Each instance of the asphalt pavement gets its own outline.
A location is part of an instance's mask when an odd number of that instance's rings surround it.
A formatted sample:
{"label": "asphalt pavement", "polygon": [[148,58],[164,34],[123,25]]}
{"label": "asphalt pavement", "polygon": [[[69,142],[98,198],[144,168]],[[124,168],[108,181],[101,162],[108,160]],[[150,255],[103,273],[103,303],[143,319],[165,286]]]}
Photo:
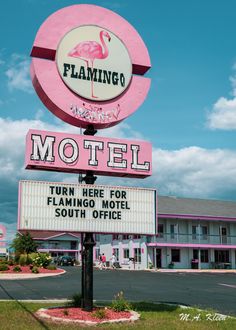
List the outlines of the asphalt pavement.
{"label": "asphalt pavement", "polygon": [[[104,300],[111,301],[118,292],[123,291],[126,299],[133,301],[145,301],[174,303],[202,308],[211,308],[224,314],[236,316],[236,274],[199,273],[175,272],[152,272],[146,271],[102,270],[94,269],[94,299],[99,301]],[[66,273],[60,276],[21,280],[0,280],[0,299],[16,299],[20,300],[25,299],[39,300],[64,299],[70,298],[73,294],[81,292],[81,269],[77,267],[65,267]]]}

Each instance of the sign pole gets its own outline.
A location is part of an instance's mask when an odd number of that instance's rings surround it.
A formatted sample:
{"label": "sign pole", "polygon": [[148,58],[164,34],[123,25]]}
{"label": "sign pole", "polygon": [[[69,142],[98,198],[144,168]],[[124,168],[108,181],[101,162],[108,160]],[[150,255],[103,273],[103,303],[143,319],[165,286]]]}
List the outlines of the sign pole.
{"label": "sign pole", "polygon": [[[93,308],[93,248],[96,244],[93,237],[93,233],[85,233],[85,237],[83,236],[82,259],[82,275],[81,279],[82,287],[82,308],[86,311],[91,312]],[[94,184],[97,178],[92,171],[87,171],[86,175],[81,179],[87,184]],[[95,135],[97,131],[94,129],[93,125],[88,125],[87,129],[84,131],[84,135]]]}

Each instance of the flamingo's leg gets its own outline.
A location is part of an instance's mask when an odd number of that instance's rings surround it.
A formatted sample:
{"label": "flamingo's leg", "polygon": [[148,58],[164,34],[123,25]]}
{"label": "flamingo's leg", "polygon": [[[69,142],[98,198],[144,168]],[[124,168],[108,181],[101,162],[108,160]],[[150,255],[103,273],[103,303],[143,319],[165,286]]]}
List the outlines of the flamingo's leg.
{"label": "flamingo's leg", "polygon": [[93,61],[91,61],[92,75],[91,83],[92,97],[94,98],[98,98],[98,97],[94,95],[94,87],[93,72]]}

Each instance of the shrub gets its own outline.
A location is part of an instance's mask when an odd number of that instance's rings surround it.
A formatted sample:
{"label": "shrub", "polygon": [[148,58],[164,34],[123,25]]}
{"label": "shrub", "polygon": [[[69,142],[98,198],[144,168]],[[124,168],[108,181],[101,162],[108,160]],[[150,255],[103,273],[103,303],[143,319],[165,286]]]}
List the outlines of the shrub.
{"label": "shrub", "polygon": [[46,268],[49,270],[55,270],[58,268],[54,265],[48,265]]}
{"label": "shrub", "polygon": [[63,312],[64,315],[67,316],[69,315],[69,313],[67,309],[64,309]]}
{"label": "shrub", "polygon": [[106,318],[106,310],[101,308],[98,309],[92,313],[92,316],[98,318],[98,319],[102,319]]}
{"label": "shrub", "polygon": [[9,259],[8,262],[7,262],[9,266],[13,266],[14,264],[14,260],[13,259]]}
{"label": "shrub", "polygon": [[27,259],[27,255],[23,254],[21,254],[19,258],[19,265],[21,266],[25,266],[26,264]]}
{"label": "shrub", "polygon": [[31,272],[36,274],[39,273],[38,267],[34,266],[31,271]]}
{"label": "shrub", "polygon": [[32,262],[34,266],[46,268],[51,262],[52,260],[51,255],[50,257],[48,253],[37,253],[35,257],[33,259],[32,257]]}
{"label": "shrub", "polygon": [[152,263],[153,262],[149,262],[148,267],[149,269],[153,269],[154,267]]}
{"label": "shrub", "polygon": [[79,293],[74,294],[71,298],[71,302],[69,302],[69,305],[73,307],[81,307],[82,299],[82,295]]}
{"label": "shrub", "polygon": [[124,297],[124,295],[122,291],[120,291],[114,298],[116,299],[112,301],[111,306],[112,309],[117,312],[129,310],[131,309],[131,305],[130,304]]}
{"label": "shrub", "polygon": [[34,259],[38,256],[38,252],[34,252],[32,253],[31,253],[27,256],[32,260],[31,264],[32,263]]}
{"label": "shrub", "polygon": [[9,270],[9,268],[7,264],[3,263],[1,263],[0,266],[0,271],[5,271]]}
{"label": "shrub", "polygon": [[27,255],[26,260],[26,265],[29,265],[33,263],[33,261],[30,255]]}
{"label": "shrub", "polygon": [[19,253],[16,253],[14,259],[14,261],[17,265],[19,263],[20,255]]}
{"label": "shrub", "polygon": [[21,272],[22,270],[20,266],[15,266],[13,269],[14,272]]}

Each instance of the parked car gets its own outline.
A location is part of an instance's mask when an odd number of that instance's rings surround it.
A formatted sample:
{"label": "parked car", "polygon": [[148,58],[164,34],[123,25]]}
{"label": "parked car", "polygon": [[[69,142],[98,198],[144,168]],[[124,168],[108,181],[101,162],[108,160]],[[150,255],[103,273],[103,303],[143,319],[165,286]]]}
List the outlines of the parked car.
{"label": "parked car", "polygon": [[75,262],[74,258],[73,258],[69,256],[62,256],[58,258],[57,263],[58,266],[74,266]]}

